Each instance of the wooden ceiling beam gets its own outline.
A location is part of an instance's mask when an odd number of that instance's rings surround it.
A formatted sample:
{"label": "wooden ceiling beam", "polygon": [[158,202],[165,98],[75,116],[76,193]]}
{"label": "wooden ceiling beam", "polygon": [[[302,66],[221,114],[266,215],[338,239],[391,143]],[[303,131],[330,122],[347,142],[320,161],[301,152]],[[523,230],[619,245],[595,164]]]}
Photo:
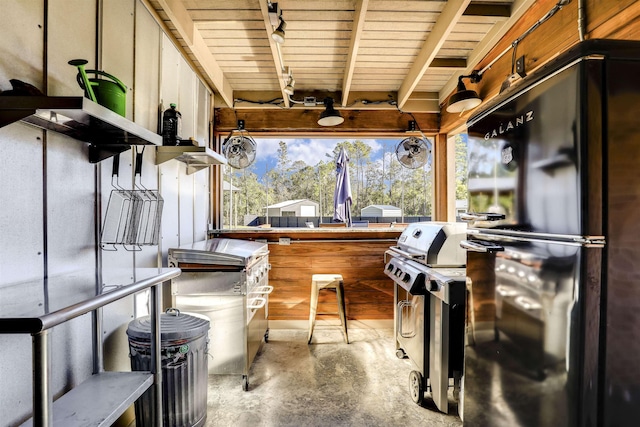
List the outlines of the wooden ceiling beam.
{"label": "wooden ceiling beam", "polygon": [[[267,37],[272,56],[276,74],[277,75],[280,88],[281,95],[284,105],[287,109],[290,105],[288,95],[283,91],[287,84],[285,81],[285,66],[282,59],[282,55],[279,44],[272,39],[271,34],[274,30],[269,16],[268,3],[261,0],[259,2],[264,22]],[[232,103],[227,105],[233,105]]]}
{"label": "wooden ceiling beam", "polygon": [[295,135],[323,134],[333,136],[343,134],[363,134],[375,136],[396,135],[405,133],[411,120],[415,120],[424,134],[431,135],[438,133],[439,127],[439,114],[431,113],[404,113],[397,110],[392,111],[376,110],[342,110],[341,113],[345,120],[341,125],[332,127],[321,126],[317,124],[320,113],[319,109],[259,110],[220,108],[214,111],[214,132],[228,133],[237,127],[237,120],[244,120],[246,130],[253,135],[273,133]]}
{"label": "wooden ceiling beam", "polygon": [[214,86],[214,91],[217,91],[220,97],[229,105],[233,105],[233,90],[199,32],[195,27],[195,25],[188,12],[180,0],[157,0],[157,1],[186,44],[188,48],[209,77]]}
{"label": "wooden ceiling beam", "polygon": [[369,0],[360,0],[356,3],[354,19],[352,25],[351,40],[344,73],[342,90],[343,94],[341,102],[342,106],[348,105],[348,101],[351,84],[355,68],[355,64],[357,59],[360,40],[364,28],[366,12],[367,12]]}
{"label": "wooden ceiling beam", "polygon": [[469,0],[449,0],[446,4],[423,45],[415,61],[408,74],[405,78],[398,92],[398,104],[401,109],[409,98],[412,93],[435,58],[438,52],[462,15],[471,1]]}
{"label": "wooden ceiling beam", "polygon": [[440,92],[440,104],[444,103],[449,96],[456,88],[459,76],[465,74],[469,74],[479,62],[483,60],[506,33],[524,14],[535,2],[535,0],[515,0],[511,8],[511,18],[495,24],[489,32],[469,55],[467,59],[468,66],[464,69],[452,76]]}

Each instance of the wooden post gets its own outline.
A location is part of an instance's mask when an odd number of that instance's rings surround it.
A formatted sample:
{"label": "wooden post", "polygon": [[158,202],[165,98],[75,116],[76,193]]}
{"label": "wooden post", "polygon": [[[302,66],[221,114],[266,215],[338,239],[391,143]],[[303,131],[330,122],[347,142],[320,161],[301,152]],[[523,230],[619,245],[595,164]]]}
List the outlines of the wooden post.
{"label": "wooden post", "polygon": [[432,216],[434,221],[449,221],[449,210],[448,193],[449,195],[448,181],[449,169],[447,141],[448,135],[440,133],[434,136],[433,160],[434,172],[434,206]]}

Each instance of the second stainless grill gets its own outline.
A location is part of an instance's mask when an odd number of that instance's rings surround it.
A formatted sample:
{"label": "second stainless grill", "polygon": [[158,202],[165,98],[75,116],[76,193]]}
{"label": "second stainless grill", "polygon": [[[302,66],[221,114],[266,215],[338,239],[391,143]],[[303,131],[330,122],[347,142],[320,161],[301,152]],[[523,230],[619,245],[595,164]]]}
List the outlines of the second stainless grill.
{"label": "second stainless grill", "polygon": [[211,328],[209,332],[210,347],[209,374],[241,374],[243,391],[249,388],[249,369],[262,343],[268,341],[268,297],[273,289],[269,284],[268,275],[269,268],[267,244],[235,239],[216,238],[194,243],[169,250],[168,264],[183,269],[179,280],[171,280],[172,305],[184,312],[192,312],[206,315],[211,320]]}

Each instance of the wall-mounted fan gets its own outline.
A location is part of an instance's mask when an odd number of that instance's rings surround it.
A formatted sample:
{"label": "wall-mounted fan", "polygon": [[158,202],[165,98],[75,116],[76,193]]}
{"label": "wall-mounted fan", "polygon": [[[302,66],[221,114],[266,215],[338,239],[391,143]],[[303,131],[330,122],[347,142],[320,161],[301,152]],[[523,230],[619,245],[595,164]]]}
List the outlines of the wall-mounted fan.
{"label": "wall-mounted fan", "polygon": [[237,169],[243,169],[253,164],[256,158],[256,154],[257,144],[249,135],[245,129],[243,120],[238,120],[238,127],[236,130],[232,130],[223,143],[222,148],[222,152],[226,159],[229,165]]}
{"label": "wall-mounted fan", "polygon": [[405,167],[411,169],[416,169],[425,165],[431,160],[431,144],[424,138],[414,136],[410,136],[401,141],[396,148],[396,155],[399,162]]}

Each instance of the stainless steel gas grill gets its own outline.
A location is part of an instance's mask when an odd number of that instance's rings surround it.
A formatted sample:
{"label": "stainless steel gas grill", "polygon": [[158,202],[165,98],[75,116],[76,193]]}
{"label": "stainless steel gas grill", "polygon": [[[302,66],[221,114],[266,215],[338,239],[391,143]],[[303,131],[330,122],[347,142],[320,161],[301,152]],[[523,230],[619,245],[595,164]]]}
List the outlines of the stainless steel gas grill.
{"label": "stainless steel gas grill", "polygon": [[394,280],[396,355],[400,358],[408,357],[417,369],[411,372],[409,384],[412,398],[418,405],[422,403],[425,391],[430,391],[432,399],[440,411],[448,413],[448,388],[453,387],[454,397],[458,396],[464,363],[464,342],[466,287],[465,253],[459,243],[466,238],[466,224],[457,223],[423,222],[408,225],[399,238],[398,245],[390,248],[385,254],[385,273]]}
{"label": "stainless steel gas grill", "polygon": [[209,345],[210,351],[209,374],[242,374],[242,386],[245,391],[249,388],[249,369],[263,341],[268,341],[268,297],[274,287],[269,286],[268,274],[270,267],[268,260],[268,244],[236,239],[217,238],[169,249],[168,265],[182,268],[181,280],[171,280],[172,305],[184,312],[197,313],[207,316],[211,322],[209,333]]}

